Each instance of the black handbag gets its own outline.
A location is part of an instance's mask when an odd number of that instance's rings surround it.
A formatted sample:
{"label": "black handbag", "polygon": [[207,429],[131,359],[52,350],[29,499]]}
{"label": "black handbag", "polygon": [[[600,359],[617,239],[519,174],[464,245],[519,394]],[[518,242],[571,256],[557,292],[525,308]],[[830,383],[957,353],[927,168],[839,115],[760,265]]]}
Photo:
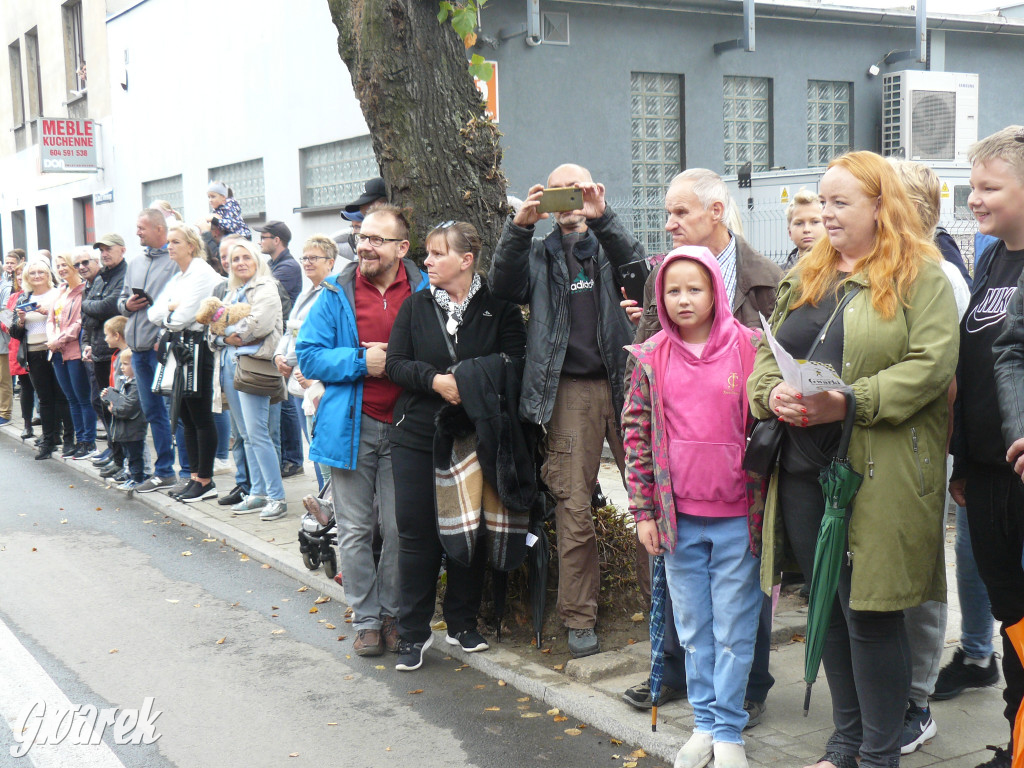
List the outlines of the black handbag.
{"label": "black handbag", "polygon": [[[744,470],[764,476],[769,475],[778,459],[785,430],[783,429],[784,423],[775,416],[755,421],[748,435],[742,466]],[[821,330],[815,334],[813,343],[804,359],[810,359],[819,344],[824,338],[833,321],[859,291],[861,286],[854,286],[844,297]]]}

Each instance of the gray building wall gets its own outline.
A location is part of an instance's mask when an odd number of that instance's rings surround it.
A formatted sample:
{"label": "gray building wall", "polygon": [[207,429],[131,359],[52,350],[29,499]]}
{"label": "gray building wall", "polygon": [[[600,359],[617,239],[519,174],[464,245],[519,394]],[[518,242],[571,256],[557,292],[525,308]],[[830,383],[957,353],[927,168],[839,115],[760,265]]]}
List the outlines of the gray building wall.
{"label": "gray building wall", "polygon": [[[484,55],[499,62],[500,122],[511,194],[523,195],[531,184],[545,181],[548,172],[560,162],[573,161],[588,166],[613,198],[629,198],[631,186],[630,123],[630,72],[678,73],[684,77],[685,166],[723,170],[723,77],[729,75],[764,76],[773,79],[774,166],[807,167],[807,80],[814,79],[853,82],[853,148],[879,151],[882,77],[868,78],[867,69],[891,51],[913,47],[914,27],[886,27],[858,22],[821,22],[757,17],[755,53],[735,50],[715,55],[712,44],[741,36],[742,16],[705,12],[645,9],[544,1],[541,10],[569,12],[570,45],[527,46],[523,35],[502,41],[496,51],[484,48]],[[945,32],[945,70],[980,73],[980,137],[1012,122],[1024,122],[1024,91],[1013,86],[1024,78],[1023,38],[1015,35],[950,32]],[[483,34],[497,38],[522,26],[527,19],[524,0],[495,0],[483,10]],[[882,66],[882,72],[924,67],[911,61]]]}

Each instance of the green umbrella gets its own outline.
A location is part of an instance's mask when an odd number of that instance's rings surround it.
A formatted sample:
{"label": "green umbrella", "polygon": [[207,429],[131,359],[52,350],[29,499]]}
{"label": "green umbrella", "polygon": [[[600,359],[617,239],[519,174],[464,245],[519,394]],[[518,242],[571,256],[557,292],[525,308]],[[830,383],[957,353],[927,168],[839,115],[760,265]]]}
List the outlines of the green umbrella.
{"label": "green umbrella", "polygon": [[853,470],[847,457],[855,413],[855,402],[851,392],[846,392],[847,407],[842,436],[837,455],[819,474],[819,482],[823,489],[825,508],[816,543],[808,607],[805,653],[805,675],[806,688],[803,712],[807,717],[812,686],[817,677],[835,600],[843,554],[846,546],[848,517],[847,511],[863,480],[863,476]]}

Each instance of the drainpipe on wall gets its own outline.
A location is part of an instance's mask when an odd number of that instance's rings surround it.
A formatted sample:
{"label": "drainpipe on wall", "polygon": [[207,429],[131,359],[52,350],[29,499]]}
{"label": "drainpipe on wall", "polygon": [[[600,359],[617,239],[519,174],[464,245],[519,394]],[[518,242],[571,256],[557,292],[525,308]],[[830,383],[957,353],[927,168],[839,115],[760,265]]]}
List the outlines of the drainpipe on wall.
{"label": "drainpipe on wall", "polygon": [[540,0],[527,0],[527,27],[526,42],[529,46],[534,47],[540,45],[542,41],[541,35],[540,8],[539,6]]}

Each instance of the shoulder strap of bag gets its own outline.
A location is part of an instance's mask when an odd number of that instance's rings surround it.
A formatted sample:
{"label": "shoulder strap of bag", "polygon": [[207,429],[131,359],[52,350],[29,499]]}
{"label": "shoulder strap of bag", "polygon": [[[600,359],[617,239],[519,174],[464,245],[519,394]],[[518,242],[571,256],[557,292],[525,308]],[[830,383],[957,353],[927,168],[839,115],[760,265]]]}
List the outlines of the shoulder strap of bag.
{"label": "shoulder strap of bag", "polygon": [[432,300],[431,303],[435,311],[447,348],[452,364],[454,365],[459,362],[450,336],[447,330],[446,323],[440,308],[436,302]]}
{"label": "shoulder strap of bag", "polygon": [[834,321],[857,293],[861,290],[861,286],[857,285],[847,292],[844,297],[837,306],[822,329],[816,335],[808,352],[804,359],[809,360],[821,342],[823,342],[829,329]]}

